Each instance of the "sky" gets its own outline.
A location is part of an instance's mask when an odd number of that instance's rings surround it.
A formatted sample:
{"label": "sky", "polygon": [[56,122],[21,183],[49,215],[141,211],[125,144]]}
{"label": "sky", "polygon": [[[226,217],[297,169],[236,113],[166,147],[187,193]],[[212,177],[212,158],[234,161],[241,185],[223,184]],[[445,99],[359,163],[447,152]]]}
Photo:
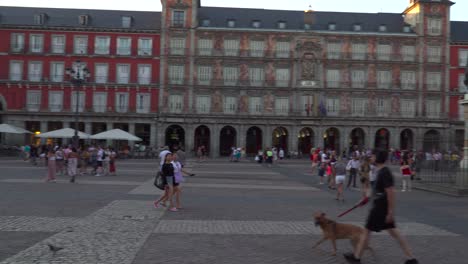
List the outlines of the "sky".
{"label": "sky", "polygon": [[[409,0],[290,0],[286,1],[274,0],[237,0],[233,1],[223,0],[201,0],[203,6],[241,7],[250,8],[278,9],[293,10],[307,10],[310,4],[313,10],[318,11],[366,12],[373,13],[379,12],[396,13],[400,13],[409,5]],[[80,0],[76,1],[58,0],[0,0],[0,5],[11,6],[47,7],[68,8],[97,9],[131,10],[152,11],[160,11],[161,7],[160,0]],[[468,9],[468,0],[451,0],[457,3],[452,7],[451,20],[458,21],[468,21],[468,15],[466,14]]]}

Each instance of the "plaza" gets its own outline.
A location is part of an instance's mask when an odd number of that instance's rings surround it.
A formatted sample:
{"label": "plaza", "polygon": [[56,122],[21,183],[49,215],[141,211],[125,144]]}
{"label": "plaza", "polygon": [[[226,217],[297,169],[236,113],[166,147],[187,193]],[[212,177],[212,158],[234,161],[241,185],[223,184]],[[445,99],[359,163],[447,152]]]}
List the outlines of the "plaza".
{"label": "plaza", "polygon": [[[342,255],[352,249],[348,241],[338,241],[338,256],[332,256],[331,244],[327,242],[312,250],[312,244],[321,237],[321,232],[313,223],[312,214],[321,209],[332,219],[359,200],[360,192],[356,189],[346,189],[344,203],[335,202],[335,193],[318,184],[318,178],[312,175],[308,160],[285,160],[269,168],[250,161],[232,163],[220,158],[199,163],[191,160],[188,167],[197,176],[187,178],[183,184],[182,209],[177,212],[166,211],[162,208],[155,209],[152,202],[162,193],[152,185],[157,160],[117,160],[117,176],[100,177],[82,176],[77,178],[77,183],[71,184],[66,176],[58,177],[57,183],[45,183],[46,168],[40,165],[34,166],[19,159],[1,158],[0,166],[0,263],[75,263],[118,263],[122,264],[177,263],[346,263]],[[454,264],[465,263],[468,256],[466,249],[468,238],[468,206],[466,198],[458,198],[416,190],[409,192],[397,192],[396,214],[398,226],[409,242],[420,263],[435,263]],[[403,263],[404,258],[397,244],[386,234],[377,234],[370,240],[376,255],[365,253],[362,263]],[[368,207],[358,209],[338,220],[360,225],[364,223]],[[48,243],[65,249],[54,254],[47,248]]]}

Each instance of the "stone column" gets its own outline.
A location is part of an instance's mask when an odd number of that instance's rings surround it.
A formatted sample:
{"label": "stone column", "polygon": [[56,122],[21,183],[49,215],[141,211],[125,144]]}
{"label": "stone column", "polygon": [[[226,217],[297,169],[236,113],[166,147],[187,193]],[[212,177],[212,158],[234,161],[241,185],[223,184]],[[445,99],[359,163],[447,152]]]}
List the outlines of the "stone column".
{"label": "stone column", "polygon": [[[106,131],[113,129],[113,123],[111,122],[107,122],[106,125]],[[112,146],[113,144],[113,140],[106,140],[106,145],[108,146]]]}
{"label": "stone column", "polygon": [[346,150],[346,153],[348,153],[350,141],[349,143],[350,133],[351,132],[349,127],[343,127],[340,132],[341,142],[342,143],[341,146],[340,152],[336,154],[339,154],[343,152],[343,150]]}
{"label": "stone column", "polygon": [[210,128],[210,157],[213,158],[218,158],[220,155],[219,156],[220,137],[220,129],[218,125],[214,125],[214,126]]}
{"label": "stone column", "polygon": [[[84,130],[83,132],[87,134],[92,135],[92,123],[90,122],[85,122],[84,126]],[[86,144],[89,144],[90,142],[89,138],[87,141],[86,139]]]}
{"label": "stone column", "polygon": [[266,149],[267,147],[271,148],[272,142],[272,134],[273,128],[269,125],[264,125],[266,126],[261,126],[263,132],[262,139],[262,149]]}
{"label": "stone column", "polygon": [[246,127],[245,125],[241,125],[236,128],[237,135],[236,144],[238,146],[247,148],[246,143]]}
{"label": "stone column", "polygon": [[187,154],[192,155],[195,153],[194,146],[194,126],[190,124],[185,127],[185,139],[186,147],[185,149]]}
{"label": "stone column", "polygon": [[[48,122],[46,121],[41,121],[40,124],[40,132],[43,133],[48,132]],[[40,144],[46,144],[47,139],[45,138],[41,138],[40,142],[42,143]]]}
{"label": "stone column", "polygon": [[[130,123],[128,124],[129,130],[128,132],[133,135],[135,135],[135,123]],[[129,147],[130,146],[133,148],[135,144],[135,143],[136,142],[132,141],[127,142],[129,143]]]}
{"label": "stone column", "polygon": [[320,127],[317,127],[314,132],[315,132],[315,138],[314,142],[315,146],[313,147],[318,148],[324,149],[324,142],[323,137],[324,129],[321,125]]}
{"label": "stone column", "polygon": [[154,122],[150,124],[150,146],[159,147],[157,144],[156,140],[158,135],[157,135],[158,133],[156,124]]}
{"label": "stone column", "polygon": [[298,145],[298,138],[297,136],[299,131],[297,126],[292,126],[288,127],[289,132],[288,137],[288,151],[295,151],[299,152]]}

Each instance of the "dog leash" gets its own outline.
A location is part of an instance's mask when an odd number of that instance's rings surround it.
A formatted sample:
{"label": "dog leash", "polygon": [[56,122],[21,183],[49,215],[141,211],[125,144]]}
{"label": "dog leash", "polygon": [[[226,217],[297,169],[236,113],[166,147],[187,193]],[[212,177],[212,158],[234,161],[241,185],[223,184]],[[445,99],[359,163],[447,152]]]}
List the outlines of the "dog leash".
{"label": "dog leash", "polygon": [[365,205],[369,202],[369,198],[367,196],[365,197],[355,205],[351,208],[338,215],[337,217],[341,217],[345,215],[359,207],[361,207]]}

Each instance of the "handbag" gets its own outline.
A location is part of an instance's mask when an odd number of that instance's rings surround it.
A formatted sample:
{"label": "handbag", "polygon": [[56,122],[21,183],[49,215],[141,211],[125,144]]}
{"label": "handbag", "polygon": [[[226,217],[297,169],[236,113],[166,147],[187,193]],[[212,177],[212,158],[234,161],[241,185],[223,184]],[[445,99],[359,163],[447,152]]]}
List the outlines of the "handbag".
{"label": "handbag", "polygon": [[161,171],[158,171],[155,177],[154,182],[154,186],[161,190],[162,190],[166,189],[164,187],[164,182],[163,175]]}

